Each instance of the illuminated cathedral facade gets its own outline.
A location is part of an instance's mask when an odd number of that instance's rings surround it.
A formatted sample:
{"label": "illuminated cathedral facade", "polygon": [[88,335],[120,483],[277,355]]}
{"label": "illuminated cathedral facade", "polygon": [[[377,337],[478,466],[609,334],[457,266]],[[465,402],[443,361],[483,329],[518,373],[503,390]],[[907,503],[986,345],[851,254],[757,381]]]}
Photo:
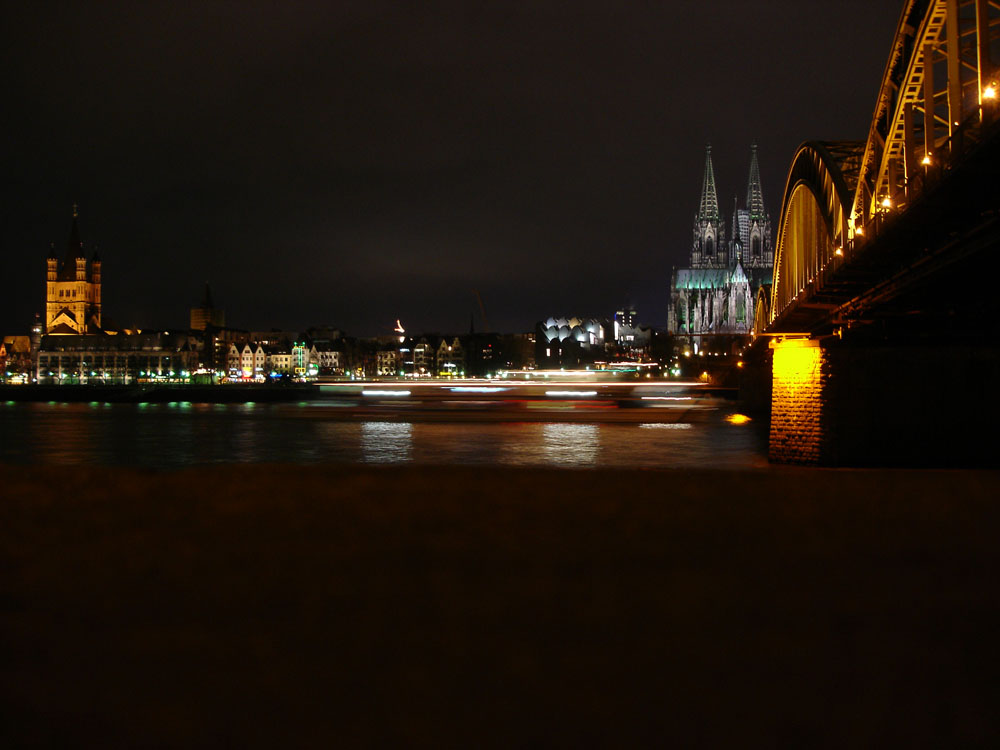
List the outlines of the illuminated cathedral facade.
{"label": "illuminated cathedral facade", "polygon": [[706,150],[706,160],[699,208],[694,221],[689,267],[675,269],[672,276],[668,314],[668,328],[671,333],[686,337],[699,337],[714,334],[746,335],[752,331],[755,296],[760,287],[771,283],[774,259],[770,219],[764,207],[756,145],[752,145],[750,172],[744,207],[734,204],[728,238],[725,220],[719,206],[710,145]]}
{"label": "illuminated cathedral facade", "polygon": [[78,211],[74,205],[71,233],[66,254],[60,264],[53,244],[47,259],[46,310],[44,333],[49,334],[78,334],[97,333],[101,331],[101,260],[95,251],[89,261],[84,252],[78,229]]}

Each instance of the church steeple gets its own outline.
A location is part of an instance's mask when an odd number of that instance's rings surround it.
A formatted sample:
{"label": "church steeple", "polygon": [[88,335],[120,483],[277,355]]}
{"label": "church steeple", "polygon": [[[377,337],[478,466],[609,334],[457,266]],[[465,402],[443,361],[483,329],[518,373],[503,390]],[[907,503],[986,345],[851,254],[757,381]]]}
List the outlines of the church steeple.
{"label": "church steeple", "polygon": [[702,189],[698,215],[698,221],[719,222],[720,215],[713,167],[711,155],[711,147],[709,143],[706,147],[706,157]]}
{"label": "church steeple", "polygon": [[714,172],[711,155],[711,146],[707,144],[704,174],[698,213],[695,217],[691,261],[693,267],[722,267],[726,265],[728,249],[725,243],[725,227],[719,208]]}
{"label": "church steeple", "polygon": [[765,216],[765,211],[757,153],[757,145],[754,141],[751,148],[751,161],[749,178],[746,201],[746,208],[749,213],[751,221],[758,220],[762,220]]}
{"label": "church steeple", "polygon": [[84,253],[78,225],[78,206],[74,203],[72,209],[72,225],[66,253],[59,275],[59,280],[73,280],[78,278],[78,260],[86,260]]}

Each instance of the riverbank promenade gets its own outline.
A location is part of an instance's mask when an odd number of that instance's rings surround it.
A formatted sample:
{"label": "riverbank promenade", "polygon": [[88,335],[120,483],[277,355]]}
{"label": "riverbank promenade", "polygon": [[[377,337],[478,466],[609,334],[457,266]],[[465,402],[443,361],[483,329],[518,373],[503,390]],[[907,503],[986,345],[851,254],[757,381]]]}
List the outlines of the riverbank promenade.
{"label": "riverbank promenade", "polygon": [[996,472],[838,470],[774,468],[732,472],[272,466],[230,466],[173,471],[49,466],[6,468],[0,496],[0,640],[3,644],[1,741],[4,747],[629,746],[980,747],[996,737],[1000,550],[1000,476]]}

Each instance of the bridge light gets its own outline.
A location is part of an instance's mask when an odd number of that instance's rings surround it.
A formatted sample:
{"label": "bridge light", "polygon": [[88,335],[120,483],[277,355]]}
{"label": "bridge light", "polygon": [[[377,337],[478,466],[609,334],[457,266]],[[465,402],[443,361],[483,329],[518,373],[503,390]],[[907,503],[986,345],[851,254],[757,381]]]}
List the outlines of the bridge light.
{"label": "bridge light", "polygon": [[837,247],[834,252],[835,256],[841,257],[843,256],[843,252],[842,248],[838,247]]}
{"label": "bridge light", "polygon": [[855,228],[855,235],[858,236],[864,236],[864,230],[862,226],[858,226],[856,227]]}
{"label": "bridge light", "polygon": [[931,163],[931,158],[929,154],[926,154],[923,158],[921,163],[926,166],[929,166],[932,162]]}
{"label": "bridge light", "polygon": [[995,99],[997,96],[997,88],[995,83],[992,83],[983,90],[982,97],[984,99]]}
{"label": "bridge light", "polygon": [[891,200],[888,196],[882,200],[881,204],[883,208],[891,208],[892,205]]}

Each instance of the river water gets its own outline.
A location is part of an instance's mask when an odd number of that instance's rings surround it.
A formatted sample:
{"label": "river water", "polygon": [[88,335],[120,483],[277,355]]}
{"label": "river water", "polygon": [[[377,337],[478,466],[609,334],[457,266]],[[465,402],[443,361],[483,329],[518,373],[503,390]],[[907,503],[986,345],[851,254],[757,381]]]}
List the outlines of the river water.
{"label": "river water", "polygon": [[177,468],[214,463],[383,464],[548,466],[553,467],[706,468],[739,469],[766,465],[766,441],[755,424],[733,417],[735,405],[719,401],[691,417],[680,415],[673,421],[664,421],[651,411],[617,422],[562,419],[557,415],[518,422],[516,416],[488,420],[426,421],[419,415],[360,414],[345,420],[342,409],[325,402],[289,404],[84,404],[0,402],[0,463],[129,465],[153,468]]}

